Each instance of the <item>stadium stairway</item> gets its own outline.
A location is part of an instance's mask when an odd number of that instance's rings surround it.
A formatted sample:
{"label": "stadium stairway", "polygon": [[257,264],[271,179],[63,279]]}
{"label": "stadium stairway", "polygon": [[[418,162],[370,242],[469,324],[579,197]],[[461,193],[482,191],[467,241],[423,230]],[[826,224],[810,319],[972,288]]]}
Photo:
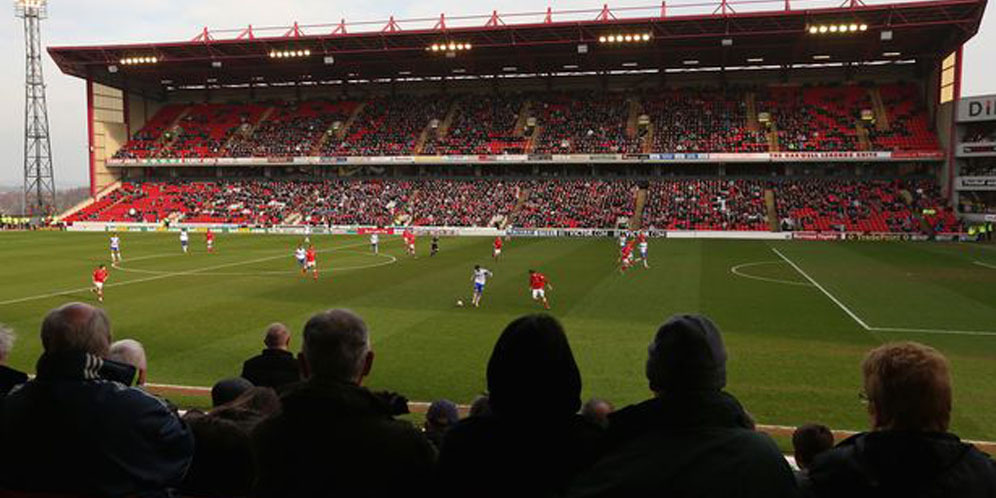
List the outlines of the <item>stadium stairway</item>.
{"label": "stadium stairway", "polygon": [[777,125],[772,121],[770,130],[766,133],[770,153],[771,152],[777,152],[780,150],[780,146],[778,138],[778,132]]}
{"label": "stadium stairway", "polygon": [[770,229],[773,232],[777,232],[781,230],[780,221],[777,212],[774,189],[768,188],[764,192],[765,204],[767,217]]}
{"label": "stadium stairway", "polygon": [[868,90],[870,99],[873,105],[873,111],[876,121],[876,131],[887,131],[891,130],[888,113],[884,104],[879,87],[874,87]]}
{"label": "stadium stairway", "polygon": [[629,113],[627,120],[626,133],[627,138],[636,138],[638,134],[639,118],[643,113],[643,107],[639,100],[639,98],[635,96],[627,100]]}
{"label": "stadium stairway", "polygon": [[250,141],[258,128],[263,123],[278,110],[274,107],[268,106],[255,122],[249,122],[244,124],[237,130],[231,134],[223,146],[219,155],[225,156],[233,145],[240,141]]}
{"label": "stadium stairway", "polygon": [[514,135],[517,137],[524,137],[525,127],[526,127],[532,106],[532,102],[530,99],[526,99],[523,103],[519,111],[514,130],[515,130]]}
{"label": "stadium stairway", "polygon": [[642,149],[642,153],[651,153],[653,150],[654,139],[655,133],[655,124],[652,122],[648,124],[646,136],[644,138]]}
{"label": "stadium stairway", "polygon": [[192,111],[193,106],[187,106],[182,110],[164,130],[159,140],[159,148],[150,156],[155,157],[161,157],[161,153],[166,150],[178,140],[182,128],[180,125],[181,121]]}
{"label": "stadium stairway", "polygon": [[441,122],[437,131],[437,138],[447,138],[449,130],[453,122],[460,112],[459,103],[459,99],[454,99],[449,108],[442,122]]}
{"label": "stadium stairway", "polygon": [[640,187],[635,191],[634,198],[634,209],[633,214],[629,219],[629,230],[638,230],[642,228],[643,220],[642,220],[644,211],[648,197],[648,189]]}
{"label": "stadium stairway", "polygon": [[866,151],[871,150],[872,146],[869,137],[869,132],[862,123],[857,123],[855,126],[856,135],[858,139],[858,150],[862,151]]}
{"label": "stadium stairway", "polygon": [[748,92],[745,97],[745,102],[747,110],[747,127],[749,131],[754,132],[760,131],[760,125],[757,118],[756,103],[756,94],[753,92]]}

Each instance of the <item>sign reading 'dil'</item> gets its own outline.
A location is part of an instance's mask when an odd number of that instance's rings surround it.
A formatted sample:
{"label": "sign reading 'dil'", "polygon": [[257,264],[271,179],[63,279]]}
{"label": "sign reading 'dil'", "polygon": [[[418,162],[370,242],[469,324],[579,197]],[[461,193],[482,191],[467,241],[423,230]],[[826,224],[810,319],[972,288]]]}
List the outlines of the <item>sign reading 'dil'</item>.
{"label": "sign reading 'dil'", "polygon": [[958,103],[957,116],[958,122],[971,122],[996,120],[996,95],[990,95],[988,96],[970,97],[961,99]]}

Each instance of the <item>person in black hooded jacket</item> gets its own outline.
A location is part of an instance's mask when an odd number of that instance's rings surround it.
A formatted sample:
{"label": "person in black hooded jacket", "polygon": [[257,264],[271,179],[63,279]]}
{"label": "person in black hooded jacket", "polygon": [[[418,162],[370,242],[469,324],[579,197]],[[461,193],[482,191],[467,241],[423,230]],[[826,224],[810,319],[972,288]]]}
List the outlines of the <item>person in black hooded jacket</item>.
{"label": "person in black hooded jacket", "polygon": [[948,431],[952,401],[952,392],[947,360],[934,348],[911,342],[883,345],[869,352],[863,362],[864,393],[873,431],[855,435],[843,441],[834,449],[815,458],[802,488],[815,497],[880,498],[898,497],[909,498],[928,497],[967,498],[996,496],[996,466],[990,457]]}
{"label": "person in black hooded jacket", "polygon": [[708,318],[698,315],[679,315],[672,318],[661,326],[649,348],[646,373],[654,398],[619,410],[609,416],[608,450],[598,462],[574,482],[567,497],[627,497],[650,496],[718,498],[737,497],[777,498],[797,496],[797,489],[792,471],[774,443],[767,435],[753,431],[753,421],[735,397],[722,390],[726,383],[726,352],[718,329]]}
{"label": "person in black hooded jacket", "polygon": [[466,418],[447,431],[441,448],[438,467],[438,482],[445,485],[443,493],[448,496],[466,496],[471,491],[476,497],[545,496],[561,494],[572,478],[593,463],[601,443],[601,429],[577,415],[581,402],[581,377],[565,333],[559,322],[547,314],[523,316],[509,324],[498,339],[487,366],[487,381],[491,414]]}

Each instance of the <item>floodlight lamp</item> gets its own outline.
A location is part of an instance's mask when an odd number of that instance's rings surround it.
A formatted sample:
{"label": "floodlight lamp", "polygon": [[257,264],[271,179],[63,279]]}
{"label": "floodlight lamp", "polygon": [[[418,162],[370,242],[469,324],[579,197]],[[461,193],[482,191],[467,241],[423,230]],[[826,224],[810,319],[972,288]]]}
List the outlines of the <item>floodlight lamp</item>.
{"label": "floodlight lamp", "polygon": [[859,27],[858,26],[857,24],[850,24],[849,29],[849,30],[853,32],[857,32]]}
{"label": "floodlight lamp", "polygon": [[819,28],[819,32],[822,34],[827,32],[828,30],[827,26],[820,26]]}
{"label": "floodlight lamp", "polygon": [[472,47],[470,43],[466,43],[464,46],[466,50],[470,50]]}
{"label": "floodlight lamp", "polygon": [[448,48],[452,51],[456,50],[456,44],[451,42]]}
{"label": "floodlight lamp", "polygon": [[838,27],[835,25],[830,25],[829,28],[829,32],[834,33],[835,33],[838,31]]}
{"label": "floodlight lamp", "polygon": [[628,42],[632,42],[633,40],[633,39],[632,35],[627,34],[626,36],[625,34],[625,41]]}
{"label": "floodlight lamp", "polygon": [[650,34],[643,34],[642,36],[642,40],[645,41],[649,41],[651,37]]}
{"label": "floodlight lamp", "polygon": [[599,42],[602,43],[606,43],[607,41],[607,37],[605,36],[600,36],[599,38]]}
{"label": "floodlight lamp", "polygon": [[860,31],[867,31],[868,27],[868,25],[866,24],[861,24],[859,27]]}

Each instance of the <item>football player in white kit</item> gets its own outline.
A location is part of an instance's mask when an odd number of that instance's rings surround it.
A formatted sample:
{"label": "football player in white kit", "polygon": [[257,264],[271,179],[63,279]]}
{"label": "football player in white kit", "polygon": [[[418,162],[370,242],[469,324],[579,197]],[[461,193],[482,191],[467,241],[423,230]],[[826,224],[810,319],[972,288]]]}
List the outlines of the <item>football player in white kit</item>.
{"label": "football player in white kit", "polygon": [[188,253],[189,239],[189,235],[186,228],[182,228],[180,233],[179,238],[183,252],[186,254]]}
{"label": "football player in white kit", "polygon": [[472,303],[474,307],[478,307],[488,278],[493,276],[492,272],[486,269],[480,267],[480,265],[475,265],[472,280],[474,284]]}
{"label": "football player in white kit", "polygon": [[379,254],[379,235],[376,233],[372,233],[370,236],[370,241],[371,249],[374,254]]}
{"label": "football player in white kit", "polygon": [[306,274],[307,267],[306,260],[306,251],[303,246],[299,244],[294,252],[294,256],[298,264],[301,271],[302,275]]}
{"label": "football player in white kit", "polygon": [[637,236],[638,247],[640,254],[640,258],[642,262],[644,268],[649,268],[648,257],[648,246],[647,235],[646,231],[640,231]]}
{"label": "football player in white kit", "polygon": [[121,262],[120,243],[120,238],[116,233],[111,236],[110,240],[110,244],[111,258],[112,264]]}
{"label": "football player in white kit", "polygon": [[622,248],[627,245],[628,239],[628,235],[626,231],[621,231],[619,237],[619,247]]}

